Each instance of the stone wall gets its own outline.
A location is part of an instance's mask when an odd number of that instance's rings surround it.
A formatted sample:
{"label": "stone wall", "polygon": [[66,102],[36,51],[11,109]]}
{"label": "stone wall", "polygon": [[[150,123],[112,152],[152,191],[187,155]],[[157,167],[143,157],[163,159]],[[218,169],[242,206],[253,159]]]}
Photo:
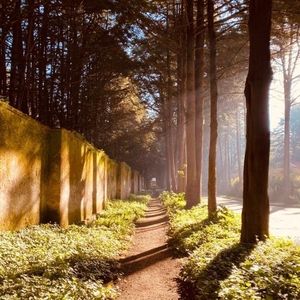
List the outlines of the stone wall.
{"label": "stone wall", "polygon": [[117,196],[117,182],[118,170],[118,166],[119,164],[113,160],[109,158],[107,158],[107,198],[110,199],[115,199]]}
{"label": "stone wall", "polygon": [[54,220],[62,226],[67,226],[73,223],[79,223],[85,220],[89,220],[94,215],[102,210],[107,199],[107,180],[106,163],[107,157],[104,152],[96,149],[88,143],[78,134],[63,129],[61,130],[54,130],[51,135],[52,143],[51,150],[49,159],[51,167],[47,181],[48,197],[45,204],[44,215],[45,221],[52,221]]}
{"label": "stone wall", "polygon": [[134,170],[132,172],[131,185],[131,189],[132,193],[136,194],[137,192],[138,194],[139,188],[139,177],[140,175],[138,171]]}
{"label": "stone wall", "polygon": [[126,163],[122,162],[121,162],[118,167],[117,186],[117,198],[121,199],[125,199],[128,198],[131,192],[131,169]]}
{"label": "stone wall", "polygon": [[62,129],[49,129],[0,101],[0,230],[15,230],[33,224],[38,224],[42,222],[55,222],[65,227],[73,223],[79,223],[91,219],[103,209],[107,200],[116,198],[125,199],[132,193],[136,193],[142,189],[140,182],[141,178],[137,171],[133,171],[127,164],[113,161],[102,151],[95,148],[85,140],[79,134]]}
{"label": "stone wall", "polygon": [[45,194],[45,186],[43,181],[47,160],[47,142],[49,130],[45,127],[14,109],[4,103],[0,103],[0,228],[6,230],[13,230],[24,227],[31,224],[36,224],[40,222],[41,203]]}

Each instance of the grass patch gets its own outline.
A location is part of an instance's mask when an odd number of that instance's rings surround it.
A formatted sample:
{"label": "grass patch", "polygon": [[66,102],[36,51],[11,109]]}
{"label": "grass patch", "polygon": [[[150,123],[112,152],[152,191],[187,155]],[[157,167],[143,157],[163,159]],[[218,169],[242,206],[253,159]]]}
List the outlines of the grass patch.
{"label": "grass patch", "polygon": [[0,232],[0,299],[114,299],[117,295],[117,290],[111,282],[118,277],[117,256],[127,248],[134,228],[134,221],[143,215],[149,196],[133,196],[127,201],[116,200],[109,202],[106,210],[98,216],[96,220],[87,226],[70,225],[66,230],[54,225],[42,225],[32,226],[17,232]]}
{"label": "grass patch", "polygon": [[183,299],[287,299],[300,299],[300,247],[289,240],[271,237],[266,243],[259,243],[255,246],[243,245],[239,244],[240,232],[240,216],[223,207],[218,209],[217,213],[212,219],[208,219],[207,205],[199,205],[190,210],[183,209],[184,205],[177,206],[173,204],[182,202],[181,195],[163,193],[161,197],[165,204],[171,203],[169,208],[170,216],[170,242],[177,251],[187,257],[180,274],[179,282]]}

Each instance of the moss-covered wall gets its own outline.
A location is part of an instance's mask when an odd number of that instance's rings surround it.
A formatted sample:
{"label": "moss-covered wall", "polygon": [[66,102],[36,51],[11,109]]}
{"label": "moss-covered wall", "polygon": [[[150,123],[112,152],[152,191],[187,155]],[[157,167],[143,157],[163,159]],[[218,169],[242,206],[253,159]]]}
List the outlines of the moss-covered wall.
{"label": "moss-covered wall", "polygon": [[0,229],[13,230],[42,222],[55,222],[65,227],[73,223],[79,223],[91,218],[102,210],[107,200],[115,198],[126,199],[133,192],[138,192],[136,181],[137,172],[132,171],[130,167],[124,163],[118,163],[110,159],[104,152],[93,147],[78,134],[62,129],[49,129],[0,101]]}

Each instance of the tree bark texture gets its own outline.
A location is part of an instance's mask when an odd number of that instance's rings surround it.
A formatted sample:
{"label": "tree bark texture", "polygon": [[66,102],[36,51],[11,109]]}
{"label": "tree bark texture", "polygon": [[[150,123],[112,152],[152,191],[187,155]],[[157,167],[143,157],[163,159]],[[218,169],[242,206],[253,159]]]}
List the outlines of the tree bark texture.
{"label": "tree bark texture", "polygon": [[290,185],[290,125],[291,103],[291,81],[285,78],[284,81],[284,95],[285,101],[284,128],[284,175],[283,182],[284,186],[283,195],[286,199],[289,199],[290,193],[291,192]]}
{"label": "tree bark texture", "polygon": [[243,202],[241,240],[242,243],[254,243],[258,240],[265,240],[269,233],[269,208],[268,185],[269,160],[270,142],[269,107],[269,89],[272,78],[272,71],[270,61],[270,38],[271,26],[272,0],[250,0],[250,8],[248,28],[249,28],[250,46],[249,69],[245,87],[246,104],[247,108],[246,127],[246,149],[244,169],[244,179]]}
{"label": "tree bark texture", "polygon": [[177,186],[177,192],[184,192],[186,188],[186,148],[186,122],[185,117],[186,95],[186,51],[185,47],[186,37],[185,31],[180,38],[181,44],[180,49],[182,53],[178,54],[177,65],[178,63],[178,84],[177,107]]}
{"label": "tree bark texture", "polygon": [[217,117],[217,104],[218,92],[217,87],[216,64],[216,35],[214,25],[214,0],[208,0],[207,3],[208,32],[209,50],[209,67],[210,89],[210,136],[209,155],[208,178],[208,209],[209,215],[213,214],[217,210],[216,193],[216,159],[217,137],[218,122]]}
{"label": "tree bark texture", "polygon": [[198,187],[196,167],[196,143],[195,120],[195,44],[194,21],[194,11],[193,0],[186,0],[187,28],[187,100],[186,123],[186,132],[187,154],[187,176],[186,195],[187,207],[190,208],[198,204],[199,200],[199,195],[197,195]]}
{"label": "tree bark texture", "polygon": [[23,90],[24,76],[24,66],[23,47],[22,40],[21,15],[21,0],[16,0],[13,15],[14,19],[12,29],[12,45],[11,56],[12,54],[11,63],[10,83],[9,96],[9,101],[11,105],[21,110],[21,102]]}
{"label": "tree bark texture", "polygon": [[[171,54],[168,44],[166,49],[167,55],[167,90],[166,115],[167,133],[168,137],[167,141],[169,144],[167,148],[169,153],[167,153],[169,164],[169,174],[171,183],[171,187],[170,187],[172,191],[177,191],[177,183],[175,161],[175,147],[173,127],[173,101],[172,90],[171,67]],[[169,32],[169,21],[170,23],[169,16],[169,8],[167,5],[167,32]]]}
{"label": "tree bark texture", "polygon": [[201,196],[202,178],[202,166],[203,144],[203,115],[204,93],[204,42],[205,38],[204,23],[204,0],[197,0],[197,6],[196,37],[195,60],[195,92],[196,102],[195,106],[196,114],[195,118],[196,142],[196,162],[197,168],[196,172],[197,176],[197,195],[199,195],[199,200]]}
{"label": "tree bark texture", "polygon": [[239,112],[239,108],[237,108],[236,113],[236,148],[237,156],[238,172],[239,184],[241,184],[242,180],[242,174],[241,157],[241,142],[240,144],[241,137],[240,126],[240,122],[239,118],[240,116]]}
{"label": "tree bark texture", "polygon": [[6,45],[5,41],[7,33],[7,24],[5,24],[5,17],[6,3],[4,2],[1,7],[0,17],[1,27],[0,25],[1,30],[0,43],[0,95],[3,96],[7,96],[7,83],[6,64],[6,59],[5,55],[6,51]]}

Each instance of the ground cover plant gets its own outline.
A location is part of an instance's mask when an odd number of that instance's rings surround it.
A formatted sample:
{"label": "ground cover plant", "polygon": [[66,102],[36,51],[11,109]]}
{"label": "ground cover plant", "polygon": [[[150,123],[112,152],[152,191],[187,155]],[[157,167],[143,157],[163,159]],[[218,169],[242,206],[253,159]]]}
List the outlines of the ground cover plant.
{"label": "ground cover plant", "polygon": [[223,207],[219,208],[214,218],[207,219],[207,205],[199,205],[189,210],[184,209],[182,203],[182,194],[166,193],[161,194],[162,200],[168,208],[170,219],[170,226],[169,235],[171,244],[178,253],[187,257],[180,274],[179,282],[183,299],[300,299],[300,247],[296,245],[290,240],[272,237],[265,243],[260,242],[254,246],[239,244],[240,232],[240,216]]}
{"label": "ground cover plant", "polygon": [[117,290],[111,282],[118,276],[117,259],[119,254],[127,248],[134,228],[134,221],[141,217],[144,213],[149,196],[133,196],[128,200],[114,200],[109,202],[105,211],[99,215],[95,221],[88,225],[71,225],[68,229],[63,229],[56,225],[43,225],[33,226],[17,232],[0,232],[0,299],[114,299],[117,295]]}

